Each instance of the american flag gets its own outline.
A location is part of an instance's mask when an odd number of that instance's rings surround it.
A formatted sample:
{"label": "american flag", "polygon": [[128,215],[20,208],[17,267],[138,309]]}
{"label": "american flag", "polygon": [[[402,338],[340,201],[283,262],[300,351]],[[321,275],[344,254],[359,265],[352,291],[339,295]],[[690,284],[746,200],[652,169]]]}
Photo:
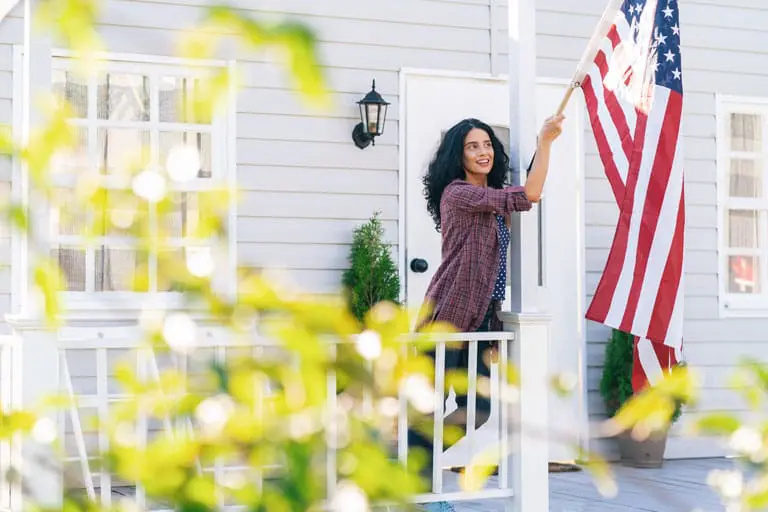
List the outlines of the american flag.
{"label": "american flag", "polygon": [[587,313],[587,318],[635,335],[633,388],[637,391],[656,382],[682,358],[684,236],[685,214],[681,141],[681,126],[683,95],[678,4],[677,0],[616,0],[610,2],[576,75],[583,91],[599,154],[620,212],[614,238],[605,268]]}

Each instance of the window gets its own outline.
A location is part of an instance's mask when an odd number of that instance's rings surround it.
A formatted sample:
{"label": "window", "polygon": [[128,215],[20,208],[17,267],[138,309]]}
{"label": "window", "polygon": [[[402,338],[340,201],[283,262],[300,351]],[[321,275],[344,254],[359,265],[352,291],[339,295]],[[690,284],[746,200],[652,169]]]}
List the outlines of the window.
{"label": "window", "polygon": [[721,312],[727,316],[768,316],[768,197],[768,182],[765,178],[768,159],[768,101],[741,101],[729,98],[720,98],[718,106],[718,165],[720,285]]}
{"label": "window", "polygon": [[[138,245],[135,226],[162,240],[161,250],[187,263],[203,254],[219,254],[215,240],[194,236],[199,223],[209,212],[201,212],[200,199],[202,191],[229,186],[232,174],[229,169],[230,112],[219,112],[211,119],[195,118],[194,103],[207,70],[178,63],[139,62],[117,56],[104,61],[86,77],[74,70],[75,63],[66,57],[55,57],[52,78],[54,92],[67,100],[71,107],[69,123],[75,135],[76,147],[55,157],[51,174],[56,189],[50,210],[51,255],[64,271],[66,294],[76,302],[80,299],[101,303],[107,296],[122,299],[131,294],[150,293],[171,297],[177,291],[158,271],[157,257]],[[67,209],[67,198],[83,192],[88,183],[99,183],[98,193],[90,192],[91,206],[87,213]]]}

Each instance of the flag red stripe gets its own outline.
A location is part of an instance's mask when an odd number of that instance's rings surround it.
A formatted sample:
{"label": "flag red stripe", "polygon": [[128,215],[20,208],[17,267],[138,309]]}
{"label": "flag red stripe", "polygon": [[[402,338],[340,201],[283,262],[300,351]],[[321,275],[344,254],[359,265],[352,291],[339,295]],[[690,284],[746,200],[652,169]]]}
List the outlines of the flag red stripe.
{"label": "flag red stripe", "polygon": [[634,393],[638,393],[644,389],[648,384],[648,380],[644,370],[640,361],[638,346],[639,342],[639,338],[635,335],[633,346],[633,355],[632,378],[632,387]]}
{"label": "flag red stripe", "polygon": [[[633,142],[629,126],[628,126],[625,114],[614,92],[603,86],[605,102],[608,111],[618,133],[621,144],[628,161],[631,157],[633,146]],[[595,59],[595,63],[600,71],[603,80],[608,73],[608,64],[604,53],[600,50]]]}
{"label": "flag red stripe", "polygon": [[591,82],[591,78],[589,75],[583,80],[582,87],[590,118],[590,121],[597,144],[598,152],[605,169],[606,175],[613,192],[616,202],[619,203],[623,200],[625,189],[624,184],[619,171],[613,158],[613,153],[598,115],[597,98]]}
{"label": "flag red stripe", "polygon": [[[635,153],[630,161],[630,169],[627,177],[626,192],[623,200],[619,202],[621,212],[613,242],[605,268],[586,316],[588,319],[602,323],[604,322],[609,310],[623,266],[628,244],[629,230],[634,202],[635,191],[638,180],[643,147],[636,143]],[[644,141],[647,122],[647,115],[639,112],[635,136],[636,141]]]}
{"label": "flag red stripe", "polygon": [[612,44],[613,48],[616,48],[620,44],[621,40],[616,24],[614,23],[611,27],[607,35],[610,40]]}
{"label": "flag red stripe", "polygon": [[651,341],[661,344],[665,342],[678,293],[682,292],[679,285],[682,278],[683,268],[684,245],[685,207],[683,188],[680,199],[674,235],[656,298],[648,330],[647,336]]}
{"label": "flag red stripe", "polygon": [[[622,331],[631,332],[647,269],[648,261],[658,225],[663,202],[674,163],[675,152],[678,139],[682,106],[682,97],[677,94],[670,94],[666,105],[665,120],[660,133],[652,168],[645,197],[640,225],[633,278],[623,318],[619,327]],[[663,344],[664,339],[659,340],[648,338]]]}

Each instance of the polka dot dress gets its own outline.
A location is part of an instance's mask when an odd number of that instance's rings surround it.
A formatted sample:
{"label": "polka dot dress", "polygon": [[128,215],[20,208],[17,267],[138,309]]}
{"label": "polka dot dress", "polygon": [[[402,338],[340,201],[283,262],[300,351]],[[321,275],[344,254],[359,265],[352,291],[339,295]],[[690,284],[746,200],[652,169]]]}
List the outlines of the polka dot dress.
{"label": "polka dot dress", "polygon": [[510,241],[510,233],[502,215],[496,215],[498,226],[498,232],[500,252],[499,267],[497,278],[492,295],[492,300],[505,300],[506,278],[507,249]]}

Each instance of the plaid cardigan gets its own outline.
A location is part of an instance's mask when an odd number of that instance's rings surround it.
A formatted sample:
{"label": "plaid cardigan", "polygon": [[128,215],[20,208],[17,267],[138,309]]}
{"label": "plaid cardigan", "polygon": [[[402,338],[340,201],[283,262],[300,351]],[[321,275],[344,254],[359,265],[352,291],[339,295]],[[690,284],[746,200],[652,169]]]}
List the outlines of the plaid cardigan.
{"label": "plaid cardigan", "polygon": [[532,206],[522,187],[517,186],[500,189],[476,186],[459,178],[448,185],[442,194],[440,206],[442,231],[442,262],[431,280],[424,301],[432,307],[432,321],[442,321],[451,323],[461,332],[473,332],[479,328],[489,307],[499,265],[499,247],[496,214],[507,217],[513,212],[529,211]]}

